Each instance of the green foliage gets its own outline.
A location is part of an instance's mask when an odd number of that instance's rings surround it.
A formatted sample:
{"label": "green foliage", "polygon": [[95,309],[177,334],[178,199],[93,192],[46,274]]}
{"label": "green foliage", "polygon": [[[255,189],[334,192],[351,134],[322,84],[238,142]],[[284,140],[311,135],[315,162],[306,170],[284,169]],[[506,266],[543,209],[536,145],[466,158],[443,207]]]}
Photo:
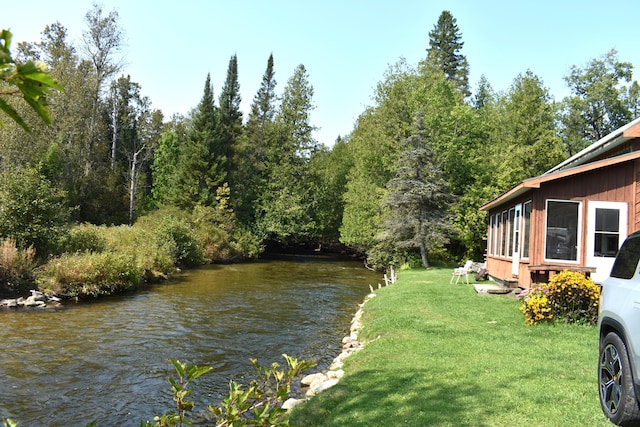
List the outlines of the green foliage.
{"label": "green foliage", "polygon": [[167,131],[161,136],[154,154],[154,159],[151,166],[153,181],[153,187],[152,192],[154,201],[159,205],[166,203],[174,198],[177,163],[180,153],[180,145],[184,140],[184,136],[182,136],[175,131]]}
{"label": "green foliage", "polygon": [[[51,94],[53,90],[62,90],[61,86],[55,81],[47,71],[46,65],[42,62],[35,63],[31,61],[24,63],[18,63],[13,59],[10,51],[12,35],[10,31],[3,29],[0,33],[0,82],[8,84],[0,88],[0,109],[25,130],[29,132],[29,127],[15,108],[8,101],[4,97],[20,95],[47,125],[51,122],[50,115],[47,105],[47,95]],[[0,128],[3,122],[0,121]]]}
{"label": "green foliage", "polygon": [[287,369],[279,370],[279,364],[274,362],[271,366],[261,366],[255,358],[251,360],[258,377],[245,387],[231,380],[229,387],[229,393],[222,401],[219,407],[208,407],[215,418],[217,427],[238,426],[286,426],[290,425],[286,417],[286,411],[280,407],[289,397],[292,381],[304,371],[313,367],[315,363],[307,361],[299,361],[295,358],[282,354],[287,364]]}
{"label": "green foliage", "polygon": [[116,254],[109,252],[101,253],[87,253],[71,255],[64,255],[42,266],[37,275],[37,282],[40,289],[44,291],[50,291],[65,298],[82,299],[99,297],[136,289],[142,283],[144,276],[144,271],[133,256],[125,254]]}
{"label": "green foliage", "polygon": [[544,283],[523,292],[520,297],[522,304],[519,309],[525,316],[526,324],[532,324],[544,321],[562,321],[570,323],[583,323],[595,325],[597,321],[600,292],[600,288],[589,278],[580,273],[564,271],[553,276],[548,283]]}
{"label": "green foliage", "polygon": [[469,67],[466,57],[460,53],[464,43],[455,19],[450,12],[445,10],[440,15],[437,23],[429,34],[429,44],[428,53],[425,65],[442,71],[445,75],[465,97],[470,96],[468,79]]}
{"label": "green foliage", "polygon": [[169,361],[174,367],[178,375],[178,379],[169,378],[173,395],[173,399],[176,403],[176,412],[170,411],[161,416],[154,417],[155,423],[147,422],[140,423],[141,427],[171,427],[187,425],[193,425],[187,418],[187,414],[193,410],[195,403],[186,399],[192,394],[192,390],[188,388],[191,383],[201,376],[209,372],[212,368],[208,366],[200,367],[191,363],[186,364],[174,359],[169,359]]}
{"label": "green foliage", "polygon": [[61,252],[71,253],[92,252],[104,252],[107,248],[107,240],[105,236],[105,227],[101,227],[86,223],[72,227],[64,236],[60,244],[60,248]]}
{"label": "green foliage", "polygon": [[14,238],[18,246],[24,248],[33,245],[39,256],[43,257],[55,248],[58,241],[62,235],[69,220],[71,211],[65,204],[65,193],[53,186],[33,168],[6,168],[0,174],[0,236]]}
{"label": "green foliage", "polygon": [[416,118],[415,133],[404,141],[403,149],[398,158],[395,175],[387,184],[389,190],[384,203],[390,208],[384,224],[383,239],[394,241],[395,246],[402,248],[419,248],[424,268],[430,267],[427,252],[443,246],[447,241],[447,231],[450,227],[448,209],[453,199],[442,171],[437,164],[433,153],[431,136],[437,133],[425,127],[423,114],[419,113]]}
{"label": "green foliage", "polygon": [[192,266],[204,263],[204,254],[202,245],[193,227],[188,218],[188,214],[175,210],[165,209],[154,212],[140,220],[137,224],[143,228],[151,231],[156,245],[168,253],[173,263],[178,266]]}
{"label": "green foliage", "polygon": [[[285,410],[280,407],[290,396],[292,381],[304,371],[313,367],[315,363],[307,361],[299,361],[295,358],[282,354],[288,366],[281,370],[278,363],[274,363],[268,367],[260,365],[256,359],[250,359],[258,377],[251,381],[247,387],[234,381],[230,381],[229,388],[229,394],[224,398],[219,406],[209,406],[208,410],[215,419],[216,427],[265,426],[289,426]],[[192,421],[187,418],[188,413],[192,411],[195,403],[186,399],[193,393],[189,387],[192,382],[212,369],[208,366],[199,367],[193,364],[186,364],[174,359],[168,359],[173,365],[178,375],[177,379],[169,378],[173,394],[173,398],[176,403],[176,411],[170,411],[161,416],[156,416],[153,422],[148,421],[141,423],[141,427],[170,427],[188,425],[192,425]]]}
{"label": "green foliage", "polygon": [[19,425],[11,419],[10,418],[6,419],[3,418],[1,421],[2,421],[2,427],[16,427]]}
{"label": "green foliage", "polygon": [[187,131],[185,144],[181,147],[176,170],[175,188],[172,196],[171,203],[185,209],[191,209],[197,204],[211,207],[215,202],[215,189],[226,181],[226,163],[225,148],[221,144],[219,112],[214,102],[213,89],[209,75],[207,75],[203,97],[194,113],[189,127]]}
{"label": "green foliage", "polygon": [[[572,94],[563,100],[563,109],[561,118],[563,127],[562,132],[563,140],[567,154],[571,155],[575,154],[592,142],[596,141],[633,119],[638,110],[637,82],[631,84],[633,65],[619,60],[616,50],[611,50],[600,58],[591,60],[584,68],[572,66],[570,73],[564,78]],[[627,87],[625,83],[631,83]]]}

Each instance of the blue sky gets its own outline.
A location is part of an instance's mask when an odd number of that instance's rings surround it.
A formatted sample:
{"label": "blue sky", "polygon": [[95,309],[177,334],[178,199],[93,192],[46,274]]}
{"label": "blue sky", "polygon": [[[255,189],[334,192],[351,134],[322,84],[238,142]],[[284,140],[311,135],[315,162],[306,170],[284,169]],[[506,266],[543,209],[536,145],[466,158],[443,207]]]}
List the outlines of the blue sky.
{"label": "blue sky", "polygon": [[[103,0],[98,2],[106,12],[116,10],[126,38],[124,56],[126,63],[125,73],[141,86],[143,94],[168,117],[174,113],[185,114],[200,102],[207,73],[211,74],[216,99],[224,82],[230,56],[237,53],[243,112],[247,113],[265,70],[269,54],[273,53],[277,90],[280,94],[297,66],[304,63],[315,92],[311,123],[321,129],[315,135],[319,142],[330,146],[338,136],[349,134],[359,114],[369,105],[377,83],[383,79],[384,72],[401,57],[414,66],[427,55],[428,35],[443,10],[449,10],[457,21],[464,44],[462,51],[470,64],[470,82],[473,88],[484,74],[497,92],[507,90],[515,77],[529,69],[541,79],[557,101],[568,94],[563,80],[572,65],[583,66],[614,48],[619,51],[619,59],[640,67],[640,50],[635,22],[640,13],[640,3],[635,0],[584,1],[410,0],[325,0],[321,1],[285,0],[184,0],[180,2],[157,0]],[[84,17],[92,4],[91,0],[7,1],[1,8],[0,27],[11,29],[15,41],[38,41],[45,25],[58,21],[68,29],[70,40],[78,42],[85,27]],[[640,69],[635,69],[634,78],[640,80]]]}

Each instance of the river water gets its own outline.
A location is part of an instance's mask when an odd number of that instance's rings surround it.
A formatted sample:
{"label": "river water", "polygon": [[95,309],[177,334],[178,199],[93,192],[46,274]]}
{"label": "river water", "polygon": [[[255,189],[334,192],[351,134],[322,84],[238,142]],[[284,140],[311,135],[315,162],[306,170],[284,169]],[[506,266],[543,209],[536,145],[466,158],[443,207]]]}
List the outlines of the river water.
{"label": "river water", "polygon": [[369,290],[369,284],[377,286],[380,276],[363,268],[361,263],[324,257],[292,257],[233,265],[214,265],[187,271],[171,281],[128,295],[110,298],[91,303],[69,304],[60,309],[0,311],[0,419],[10,417],[21,426],[82,426],[95,419],[99,426],[134,426],[172,409],[173,403],[168,378],[175,373],[167,358],[213,367],[213,371],[196,380],[192,397],[196,402],[196,412],[203,411],[207,404],[217,404],[227,390],[230,378],[245,384],[254,376],[249,358],[257,358],[263,366],[276,362],[286,366],[282,354],[319,362],[316,370],[326,369],[341,348],[341,339],[348,331],[350,319]]}

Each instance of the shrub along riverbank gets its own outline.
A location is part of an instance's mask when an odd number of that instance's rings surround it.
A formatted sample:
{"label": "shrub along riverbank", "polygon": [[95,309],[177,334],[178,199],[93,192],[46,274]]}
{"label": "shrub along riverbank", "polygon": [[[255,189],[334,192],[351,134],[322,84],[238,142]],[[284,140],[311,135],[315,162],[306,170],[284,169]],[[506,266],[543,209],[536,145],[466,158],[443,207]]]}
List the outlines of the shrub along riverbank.
{"label": "shrub along riverbank", "polygon": [[203,208],[190,213],[173,209],[162,209],[142,218],[132,226],[97,226],[88,224],[76,225],[66,232],[57,244],[57,253],[44,261],[36,259],[33,249],[18,249],[12,239],[5,239],[0,242],[0,295],[20,295],[35,287],[44,292],[71,299],[85,299],[134,290],[143,284],[165,279],[179,268],[214,262],[226,262],[256,257],[262,252],[261,243],[247,231],[230,226],[226,227],[216,214],[216,210]]}
{"label": "shrub along riverbank", "polygon": [[520,301],[502,296],[479,296],[470,285],[449,285],[451,269],[436,268],[428,271],[419,270],[403,271],[394,285],[376,291],[378,296],[365,303],[360,339],[367,343],[364,349],[348,358],[345,365],[346,374],[337,385],[293,410],[290,421],[294,426],[429,426],[609,426],[599,407],[596,369],[598,356],[597,329],[593,326],[545,323],[528,326],[519,310]]}

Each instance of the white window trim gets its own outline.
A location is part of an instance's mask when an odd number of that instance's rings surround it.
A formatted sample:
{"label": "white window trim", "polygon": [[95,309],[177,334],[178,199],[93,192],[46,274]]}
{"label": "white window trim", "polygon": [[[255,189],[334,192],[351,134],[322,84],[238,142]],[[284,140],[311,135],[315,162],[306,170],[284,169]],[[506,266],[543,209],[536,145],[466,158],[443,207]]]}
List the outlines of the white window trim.
{"label": "white window trim", "polygon": [[[543,248],[544,262],[553,263],[580,264],[582,256],[582,244],[583,226],[582,222],[583,212],[583,202],[581,201],[562,199],[545,199],[544,240],[544,244]],[[574,203],[578,204],[577,232],[576,245],[576,260],[550,259],[546,258],[547,248],[547,230],[548,208],[549,202],[555,202]]]}

